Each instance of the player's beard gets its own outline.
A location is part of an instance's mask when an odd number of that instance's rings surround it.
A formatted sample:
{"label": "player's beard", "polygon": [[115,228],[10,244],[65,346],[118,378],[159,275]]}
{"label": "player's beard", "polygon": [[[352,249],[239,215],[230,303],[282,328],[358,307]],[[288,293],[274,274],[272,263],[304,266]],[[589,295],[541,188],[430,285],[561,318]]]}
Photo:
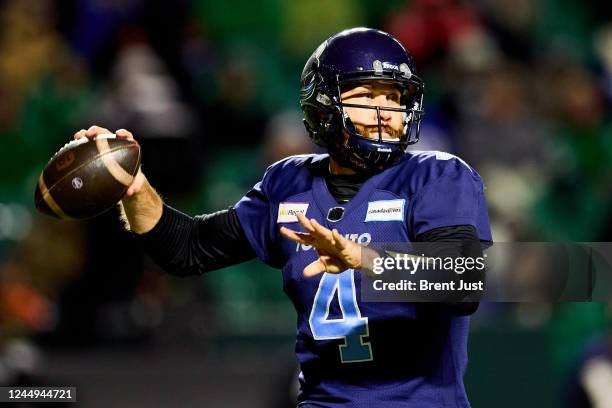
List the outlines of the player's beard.
{"label": "player's beard", "polygon": [[[358,124],[354,124],[356,132],[360,135],[371,139],[378,140],[379,136],[378,127],[376,126],[366,126]],[[403,131],[394,129],[389,126],[381,126],[381,132],[386,132],[387,136],[382,137],[384,141],[400,141],[403,135]]]}

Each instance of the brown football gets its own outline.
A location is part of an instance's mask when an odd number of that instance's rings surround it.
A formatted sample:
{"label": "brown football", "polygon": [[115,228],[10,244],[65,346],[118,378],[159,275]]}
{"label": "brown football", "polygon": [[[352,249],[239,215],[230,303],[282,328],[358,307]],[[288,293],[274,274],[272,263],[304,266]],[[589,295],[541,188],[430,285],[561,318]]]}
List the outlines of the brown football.
{"label": "brown football", "polygon": [[93,139],[83,138],[69,142],[52,157],[41,173],[35,192],[35,204],[37,209],[44,214],[63,219],[83,219],[93,217],[111,208],[120,201],[140,167],[140,147],[137,142],[118,138],[113,135],[100,135]]}

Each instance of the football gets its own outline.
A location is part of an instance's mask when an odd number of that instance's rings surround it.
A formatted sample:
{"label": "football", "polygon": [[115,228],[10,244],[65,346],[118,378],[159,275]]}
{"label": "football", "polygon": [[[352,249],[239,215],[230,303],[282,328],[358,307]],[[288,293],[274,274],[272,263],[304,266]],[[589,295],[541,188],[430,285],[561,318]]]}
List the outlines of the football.
{"label": "football", "polygon": [[136,141],[118,138],[114,134],[100,135],[93,139],[83,138],[69,142],[52,157],[40,174],[35,192],[35,204],[37,209],[44,214],[63,219],[86,219],[103,213],[119,202],[132,182],[140,166],[140,146]]}

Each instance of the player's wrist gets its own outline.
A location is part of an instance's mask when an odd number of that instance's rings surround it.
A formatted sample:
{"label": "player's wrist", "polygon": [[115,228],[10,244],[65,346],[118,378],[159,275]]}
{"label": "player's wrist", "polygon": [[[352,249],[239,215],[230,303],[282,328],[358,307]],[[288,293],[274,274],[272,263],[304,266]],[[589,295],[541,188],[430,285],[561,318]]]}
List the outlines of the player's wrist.
{"label": "player's wrist", "polygon": [[378,252],[371,248],[365,246],[361,246],[360,253],[360,264],[358,268],[360,271],[370,277],[378,276],[373,272],[374,268],[374,260],[381,256]]}
{"label": "player's wrist", "polygon": [[142,186],[139,191],[135,192],[132,196],[124,196],[121,201],[130,230],[138,234],[143,234],[152,230],[159,221],[162,215],[163,209],[163,201],[147,180],[145,179]]}

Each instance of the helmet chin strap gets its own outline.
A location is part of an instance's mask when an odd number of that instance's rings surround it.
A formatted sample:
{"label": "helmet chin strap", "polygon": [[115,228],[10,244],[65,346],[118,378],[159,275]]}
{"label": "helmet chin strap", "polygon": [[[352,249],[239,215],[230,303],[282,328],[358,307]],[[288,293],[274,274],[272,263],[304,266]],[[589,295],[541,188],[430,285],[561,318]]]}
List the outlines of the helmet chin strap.
{"label": "helmet chin strap", "polygon": [[[366,162],[360,158],[349,142],[349,138],[358,137],[360,136],[354,136],[349,133],[348,129],[342,129],[342,138],[337,138],[335,142],[328,147],[329,154],[341,167],[348,168],[358,173],[364,174],[365,173],[373,175],[377,174],[384,170],[387,166],[382,166],[378,167],[374,166],[368,166]],[[389,163],[390,166],[393,163]]]}

